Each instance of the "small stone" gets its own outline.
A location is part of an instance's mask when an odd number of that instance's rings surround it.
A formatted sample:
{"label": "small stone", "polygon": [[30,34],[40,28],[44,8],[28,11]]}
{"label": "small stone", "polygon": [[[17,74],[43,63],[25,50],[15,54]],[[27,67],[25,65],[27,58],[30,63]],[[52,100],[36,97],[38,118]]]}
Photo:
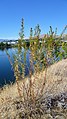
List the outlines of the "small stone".
{"label": "small stone", "polygon": [[58,106],[57,106],[60,111],[62,109],[62,105],[59,101],[58,103]]}
{"label": "small stone", "polygon": [[44,117],[42,117],[42,119],[47,119]]}
{"label": "small stone", "polygon": [[46,109],[46,113],[48,113],[49,115],[50,111],[50,107],[47,111]]}
{"label": "small stone", "polygon": [[45,115],[46,119],[53,119],[53,117],[49,114],[47,114]]}
{"label": "small stone", "polygon": [[58,115],[54,118],[57,119],[67,119],[63,116]]}

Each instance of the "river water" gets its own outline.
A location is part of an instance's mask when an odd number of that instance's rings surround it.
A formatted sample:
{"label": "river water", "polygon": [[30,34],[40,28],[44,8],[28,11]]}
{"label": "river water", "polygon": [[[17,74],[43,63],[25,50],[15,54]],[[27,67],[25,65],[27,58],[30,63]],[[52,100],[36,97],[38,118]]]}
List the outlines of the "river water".
{"label": "river water", "polygon": [[[5,50],[1,51],[3,50],[0,50],[0,87],[1,87],[6,84],[10,84],[11,82],[15,82],[14,70],[12,64],[14,60],[13,56],[18,53],[18,50],[16,48],[13,48],[9,49],[7,51]],[[29,69],[28,69],[30,65],[29,57],[30,57],[29,49],[26,54],[26,59],[27,65],[25,67],[25,74],[26,76],[29,72]],[[22,48],[22,51],[21,54],[20,52],[19,55],[21,55],[22,52],[22,59],[23,62],[24,57],[23,56],[24,52],[24,48]],[[8,55],[7,56],[7,54],[8,54]],[[16,58],[17,58],[17,57],[16,56]]]}
{"label": "river water", "polygon": [[[19,68],[21,73],[22,73],[22,69],[24,72],[25,77],[26,76],[28,75],[30,70],[33,72],[31,73],[33,73],[35,69],[34,68],[34,64],[36,64],[35,60],[32,65],[30,65],[30,61],[31,55],[29,54],[31,54],[29,49],[23,49],[25,48],[20,49],[16,48],[11,48],[4,50],[0,50],[0,87],[1,87],[6,84],[10,84],[12,81],[14,84],[15,80],[15,74],[14,76],[15,72],[14,67],[15,62],[13,61],[17,60],[19,60],[17,61],[22,63],[19,63]],[[60,58],[63,59],[63,58],[67,58],[67,52],[65,52],[62,48],[61,50],[60,48],[59,53],[63,55],[56,57],[55,53],[52,59],[49,57],[47,60],[49,65],[53,63],[54,62],[56,62],[60,60]],[[40,66],[41,68],[42,66],[43,65],[39,62],[38,62]],[[21,67],[23,63],[24,67],[24,71],[22,68]],[[45,55],[47,54],[45,53],[44,52],[44,57],[47,57]],[[39,61],[38,59],[37,61]]]}

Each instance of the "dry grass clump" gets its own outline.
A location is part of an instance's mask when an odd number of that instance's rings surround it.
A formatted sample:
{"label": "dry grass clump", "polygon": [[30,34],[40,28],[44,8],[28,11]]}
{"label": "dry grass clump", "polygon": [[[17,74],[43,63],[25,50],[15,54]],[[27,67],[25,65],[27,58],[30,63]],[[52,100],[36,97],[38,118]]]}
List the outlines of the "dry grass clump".
{"label": "dry grass clump", "polygon": [[[63,104],[66,106],[65,109],[60,104],[60,101],[59,103],[57,102],[59,98],[56,97],[59,97],[55,95],[59,95],[62,91],[62,93],[67,91],[67,78],[65,74],[66,74],[67,63],[67,59],[66,59],[57,63],[52,66],[50,66],[47,70],[47,74],[44,70],[44,72],[40,72],[40,75],[39,73],[35,74],[34,75],[30,77],[25,79],[26,80],[17,81],[17,83],[13,84],[15,85],[7,86],[1,90],[0,97],[0,119],[50,119],[48,118],[53,119],[53,116],[55,119],[59,119],[60,117],[64,117],[61,119],[66,119],[67,109],[67,99],[66,92],[64,99]],[[55,103],[52,106],[52,104],[53,100],[55,102],[57,103],[57,106],[55,108]],[[17,84],[18,82],[19,91],[17,89]],[[60,74],[59,76],[58,71],[58,69]],[[59,108],[58,105],[59,105],[61,106]],[[61,78],[62,76],[62,80],[60,80]],[[63,70],[62,68],[63,66]],[[20,93],[18,92],[20,91]]]}
{"label": "dry grass clump", "polygon": [[[20,94],[18,93],[17,88],[17,83],[12,86],[8,87],[9,86],[4,87],[4,88],[0,95],[1,99],[0,97],[1,100],[0,101],[1,102],[0,107],[1,107],[0,110],[0,118],[2,119],[6,118],[5,119],[11,118],[14,119],[12,118],[21,119],[19,118],[23,119],[22,118],[26,119],[35,118],[33,119],[37,118],[35,119],[41,118],[41,115],[43,115],[43,112],[40,107],[41,103],[40,105],[38,101],[39,99],[43,94],[44,84],[44,75],[42,78],[42,72],[40,75],[38,74],[26,79],[22,81],[18,81],[18,83]],[[13,94],[16,93],[15,95]],[[9,94],[6,94],[7,93]],[[10,95],[11,94],[13,95]]]}

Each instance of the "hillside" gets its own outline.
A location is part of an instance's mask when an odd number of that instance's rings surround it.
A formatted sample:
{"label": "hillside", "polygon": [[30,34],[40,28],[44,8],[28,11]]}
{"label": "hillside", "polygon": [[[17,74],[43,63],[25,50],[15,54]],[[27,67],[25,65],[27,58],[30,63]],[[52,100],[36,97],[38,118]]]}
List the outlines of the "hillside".
{"label": "hillside", "polygon": [[[32,119],[67,119],[67,59],[63,59],[63,60],[56,63],[50,66],[47,70],[46,79],[45,78],[45,83],[44,87],[42,91],[42,95],[41,96],[37,93],[38,94],[36,99],[35,102],[35,107],[32,103],[32,102],[28,102],[29,100],[25,102],[25,107],[24,109],[23,102],[24,101],[21,101],[19,96],[18,93],[17,86],[16,82],[15,84],[10,86],[6,86],[1,90],[0,91],[0,119],[30,119],[30,118],[28,118],[31,114],[31,118]],[[36,88],[34,90],[36,95],[36,91],[40,90],[41,86],[43,86],[42,83],[44,79],[45,75],[45,71],[40,73],[38,73],[31,78],[31,79],[33,83],[35,78],[35,80]],[[19,85],[21,88],[21,95],[23,92],[22,84],[23,80],[22,79],[19,83]],[[28,84],[29,83],[29,79],[26,78],[24,82],[24,83]],[[26,107],[27,105],[29,103],[29,107]],[[33,112],[31,111],[32,109],[33,111]],[[40,91],[39,93],[41,93]],[[36,113],[37,111],[37,115]],[[37,106],[38,105],[40,106]]]}

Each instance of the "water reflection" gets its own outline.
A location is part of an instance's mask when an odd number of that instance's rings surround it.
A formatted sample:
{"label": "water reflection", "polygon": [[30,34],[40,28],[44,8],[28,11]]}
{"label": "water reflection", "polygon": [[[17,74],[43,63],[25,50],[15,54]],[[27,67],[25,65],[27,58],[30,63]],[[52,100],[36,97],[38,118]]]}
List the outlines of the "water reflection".
{"label": "water reflection", "polygon": [[[15,80],[14,73],[12,69],[11,65],[9,61],[5,51],[1,51],[0,49],[0,87],[7,83],[14,82]],[[11,56],[10,50],[11,50],[13,49],[9,49],[8,51],[10,54]]]}
{"label": "water reflection", "polygon": [[[3,50],[0,50],[0,87],[1,87],[5,84],[10,84],[11,82],[15,82],[15,79],[14,72],[15,74],[14,70],[15,58],[24,65],[25,70],[24,74],[25,76],[29,74],[30,66],[30,52],[29,48],[26,52],[23,47],[20,52],[17,48],[10,48],[12,49],[5,50],[1,51]],[[21,74],[22,72],[22,70],[20,62],[19,65]]]}

